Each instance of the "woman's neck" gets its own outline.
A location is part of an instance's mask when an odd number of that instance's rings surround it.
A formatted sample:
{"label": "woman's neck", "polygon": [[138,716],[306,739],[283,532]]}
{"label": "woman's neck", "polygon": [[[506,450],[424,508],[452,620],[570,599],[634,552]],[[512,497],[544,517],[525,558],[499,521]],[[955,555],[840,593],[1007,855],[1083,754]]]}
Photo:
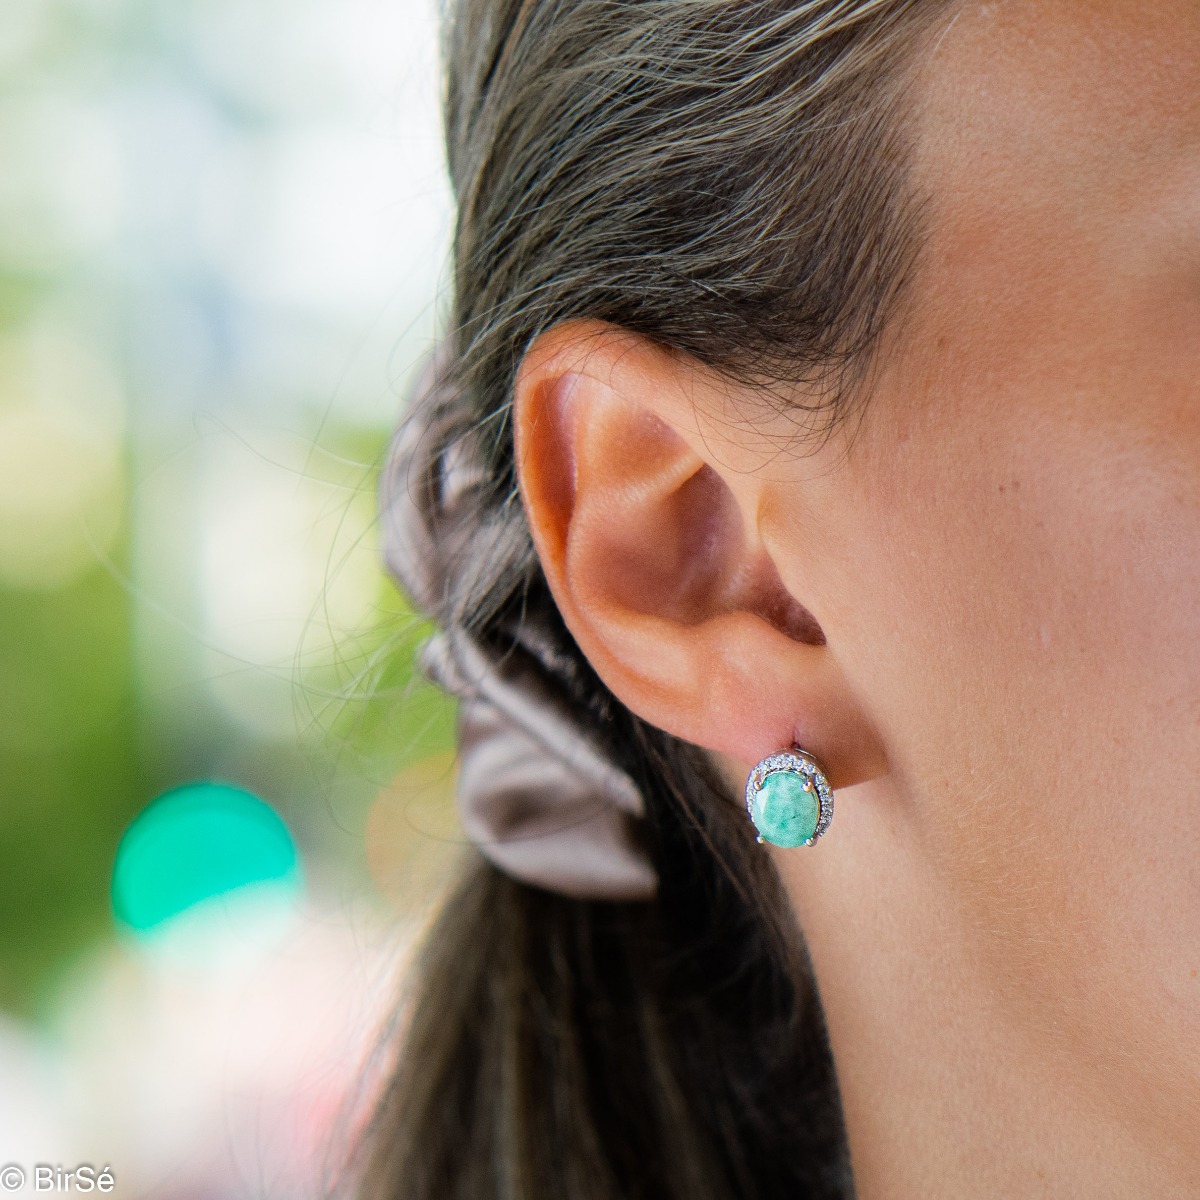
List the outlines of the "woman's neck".
{"label": "woman's neck", "polygon": [[777,862],[807,938],[824,1007],[841,1090],[859,1200],[968,1200],[973,1197],[1084,1197],[1088,1199],[1200,1195],[1200,1147],[1146,1113],[1148,1108],[1080,1054],[1016,973],[1007,971],[1004,954],[931,867],[913,826],[875,790],[887,785],[867,784],[840,793],[836,829],[815,850],[779,852]]}

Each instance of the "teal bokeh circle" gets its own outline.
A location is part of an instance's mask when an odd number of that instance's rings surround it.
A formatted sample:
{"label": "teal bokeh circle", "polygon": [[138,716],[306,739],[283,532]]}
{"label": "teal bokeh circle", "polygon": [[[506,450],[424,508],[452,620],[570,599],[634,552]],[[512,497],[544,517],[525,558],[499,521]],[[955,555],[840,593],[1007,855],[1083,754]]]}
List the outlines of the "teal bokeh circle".
{"label": "teal bokeh circle", "polygon": [[113,869],[112,902],[117,920],[136,931],[148,931],[201,902],[251,885],[272,883],[295,891],[301,878],[299,854],[286,824],[270,806],[247,791],[228,784],[207,782],[187,785],[165,793],[148,805],[128,828],[119,845]]}

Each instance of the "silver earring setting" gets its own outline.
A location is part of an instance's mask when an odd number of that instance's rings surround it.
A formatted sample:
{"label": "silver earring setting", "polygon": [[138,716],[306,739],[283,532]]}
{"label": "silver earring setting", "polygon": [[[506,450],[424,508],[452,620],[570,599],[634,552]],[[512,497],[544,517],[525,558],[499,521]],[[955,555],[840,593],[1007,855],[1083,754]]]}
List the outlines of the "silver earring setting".
{"label": "silver earring setting", "polygon": [[823,769],[810,754],[796,746],[764,758],[755,766],[748,779],[745,800],[747,810],[758,832],[758,841],[789,848],[812,845],[824,834],[833,819],[834,795]]}

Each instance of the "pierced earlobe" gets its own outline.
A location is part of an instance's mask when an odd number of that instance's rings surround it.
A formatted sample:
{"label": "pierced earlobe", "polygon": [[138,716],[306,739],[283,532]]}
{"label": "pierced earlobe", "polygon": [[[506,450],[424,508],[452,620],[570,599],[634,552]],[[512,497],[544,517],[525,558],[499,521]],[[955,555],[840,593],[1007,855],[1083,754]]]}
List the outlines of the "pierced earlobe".
{"label": "pierced earlobe", "polygon": [[757,840],[788,848],[810,846],[824,834],[833,819],[834,796],[825,773],[813,756],[796,746],[764,758],[752,770],[747,783],[745,801],[747,810],[758,832]]}

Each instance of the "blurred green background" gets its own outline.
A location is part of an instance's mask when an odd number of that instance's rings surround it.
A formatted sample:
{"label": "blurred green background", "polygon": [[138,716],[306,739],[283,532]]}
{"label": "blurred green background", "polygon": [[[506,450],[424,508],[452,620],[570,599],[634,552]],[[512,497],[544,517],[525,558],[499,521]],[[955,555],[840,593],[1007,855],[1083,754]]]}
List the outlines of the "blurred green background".
{"label": "blurred green background", "polygon": [[[404,840],[415,830],[434,859],[455,839],[445,809],[452,713],[447,702],[411,678],[411,656],[423,628],[380,571],[374,506],[377,469],[407,380],[432,343],[450,221],[437,124],[434,11],[405,0],[5,0],[0,7],[0,1007],[35,1027],[60,1008],[79,964],[121,940],[109,895],[121,833],[163,791],[200,780],[233,784],[270,804],[296,839],[307,893],[404,908],[431,876]],[[396,810],[397,779],[437,792],[426,827]]]}

